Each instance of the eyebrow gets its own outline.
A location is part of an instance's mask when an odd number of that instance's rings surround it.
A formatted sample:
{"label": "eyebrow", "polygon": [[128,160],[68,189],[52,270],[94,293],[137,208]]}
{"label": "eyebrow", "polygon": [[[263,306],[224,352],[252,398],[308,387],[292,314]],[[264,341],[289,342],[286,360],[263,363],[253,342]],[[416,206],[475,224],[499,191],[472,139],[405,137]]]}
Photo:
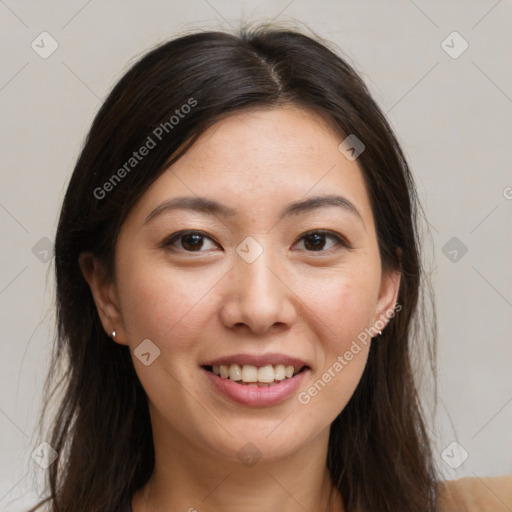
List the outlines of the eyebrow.
{"label": "eyebrow", "polygon": [[[144,222],[146,224],[161,213],[178,209],[183,209],[226,218],[235,216],[237,214],[236,210],[214,200],[203,197],[182,196],[166,200],[149,213]],[[322,195],[290,203],[283,208],[280,214],[279,220],[291,216],[296,216],[322,208],[329,207],[338,207],[358,217],[364,225],[363,219],[360,213],[354,204],[345,197],[338,195]]]}

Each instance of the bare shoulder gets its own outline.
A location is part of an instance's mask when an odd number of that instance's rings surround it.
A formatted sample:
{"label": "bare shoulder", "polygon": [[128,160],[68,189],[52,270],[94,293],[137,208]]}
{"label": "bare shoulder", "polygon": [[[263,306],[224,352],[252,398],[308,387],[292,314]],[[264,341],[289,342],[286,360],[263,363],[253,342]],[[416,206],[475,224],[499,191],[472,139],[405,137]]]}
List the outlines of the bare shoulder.
{"label": "bare shoulder", "polygon": [[454,480],[444,481],[439,483],[439,512],[510,512],[512,509],[512,475],[507,475],[503,476],[483,477],[467,477]]}

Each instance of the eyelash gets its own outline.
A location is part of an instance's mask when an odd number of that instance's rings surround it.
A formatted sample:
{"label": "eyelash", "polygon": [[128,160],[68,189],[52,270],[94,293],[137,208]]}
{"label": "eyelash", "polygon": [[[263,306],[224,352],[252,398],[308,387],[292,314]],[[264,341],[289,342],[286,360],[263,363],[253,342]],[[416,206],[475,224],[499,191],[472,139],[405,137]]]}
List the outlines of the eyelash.
{"label": "eyelash", "polygon": [[[194,230],[183,230],[185,231],[180,231],[172,235],[164,240],[161,245],[162,248],[169,248],[174,251],[182,251],[188,253],[197,253],[208,252],[206,251],[188,251],[184,249],[179,249],[171,246],[177,241],[178,241],[183,237],[189,235],[199,235],[200,237],[208,239],[216,243],[212,238],[202,231]],[[350,245],[345,238],[331,231],[325,230],[313,230],[303,234],[294,245],[309,236],[317,234],[333,239],[343,248],[350,249]],[[326,250],[312,251],[305,251],[311,253],[331,253],[330,249]]]}

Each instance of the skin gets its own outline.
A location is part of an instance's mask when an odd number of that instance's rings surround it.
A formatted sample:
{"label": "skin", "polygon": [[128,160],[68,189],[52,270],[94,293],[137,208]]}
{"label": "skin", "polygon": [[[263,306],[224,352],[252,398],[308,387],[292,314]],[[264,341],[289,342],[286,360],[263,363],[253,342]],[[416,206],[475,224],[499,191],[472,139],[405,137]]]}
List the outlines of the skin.
{"label": "skin", "polygon": [[[331,510],[344,510],[342,497],[333,490],[325,464],[330,424],[347,404],[362,376],[370,342],[306,405],[299,402],[296,394],[272,408],[240,406],[217,392],[199,368],[208,359],[238,353],[260,354],[276,352],[301,358],[310,368],[298,391],[306,391],[351,345],[355,339],[395,305],[401,276],[397,271],[382,272],[371,206],[359,164],[346,158],[337,148],[342,140],[318,114],[290,106],[271,110],[255,110],[237,114],[221,121],[204,133],[187,154],[159,177],[131,211],[121,229],[116,249],[116,276],[104,279],[100,262],[89,254],[82,254],[81,265],[94,296],[102,323],[107,333],[117,331],[115,342],[130,346],[135,369],[149,399],[156,458],[155,470],[149,483],[133,497],[133,512],[156,510],[240,511],[282,511],[325,510],[332,490]],[[166,200],[182,195],[207,197],[235,209],[237,214],[227,218],[183,210],[166,211],[143,223],[150,212]],[[318,195],[335,193],[354,204],[360,216],[340,207],[330,206],[279,220],[280,210],[288,203]],[[147,367],[132,353],[144,339],[149,339],[160,349],[160,356]],[[253,236],[264,252],[249,264],[234,251],[247,236]],[[193,252],[194,242],[182,237],[166,248],[160,243],[180,230],[200,230],[207,235]],[[260,461],[250,468],[241,463],[236,453],[250,441],[262,455]],[[349,247],[328,236],[322,238],[319,250],[303,234],[322,229],[343,236]]]}

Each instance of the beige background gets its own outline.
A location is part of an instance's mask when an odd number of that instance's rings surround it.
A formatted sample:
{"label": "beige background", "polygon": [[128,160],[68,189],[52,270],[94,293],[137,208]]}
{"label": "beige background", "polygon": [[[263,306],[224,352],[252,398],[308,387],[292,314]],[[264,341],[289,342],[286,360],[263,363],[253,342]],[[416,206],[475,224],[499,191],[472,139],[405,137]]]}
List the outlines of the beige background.
{"label": "beige background", "polygon": [[[1,73],[0,77],[1,157],[0,222],[2,231],[0,294],[2,340],[0,414],[0,510],[23,510],[37,495],[29,486],[45,472],[30,457],[38,442],[33,431],[41,402],[41,390],[47,366],[53,326],[53,270],[44,253],[53,240],[61,200],[84,137],[102,100],[130,62],[154,44],[193,28],[231,29],[241,19],[304,23],[339,46],[362,75],[395,128],[411,164],[432,231],[425,253],[437,296],[439,327],[439,377],[440,405],[433,434],[439,466],[447,478],[512,473],[512,381],[510,377],[512,314],[512,177],[511,172],[512,42],[510,1],[425,1],[256,0],[130,1],[73,1],[61,2],[0,0]],[[456,438],[470,456],[456,471],[441,457],[443,452]],[[470,46],[456,59],[447,54],[440,43],[456,30]],[[45,30],[57,41],[58,49],[45,60],[30,45]],[[444,47],[453,54],[463,48],[464,41],[451,35]],[[460,248],[445,246],[455,236],[468,250],[461,258]],[[453,464],[461,454],[450,446],[444,456]],[[45,39],[45,49],[51,48],[49,39]]]}

